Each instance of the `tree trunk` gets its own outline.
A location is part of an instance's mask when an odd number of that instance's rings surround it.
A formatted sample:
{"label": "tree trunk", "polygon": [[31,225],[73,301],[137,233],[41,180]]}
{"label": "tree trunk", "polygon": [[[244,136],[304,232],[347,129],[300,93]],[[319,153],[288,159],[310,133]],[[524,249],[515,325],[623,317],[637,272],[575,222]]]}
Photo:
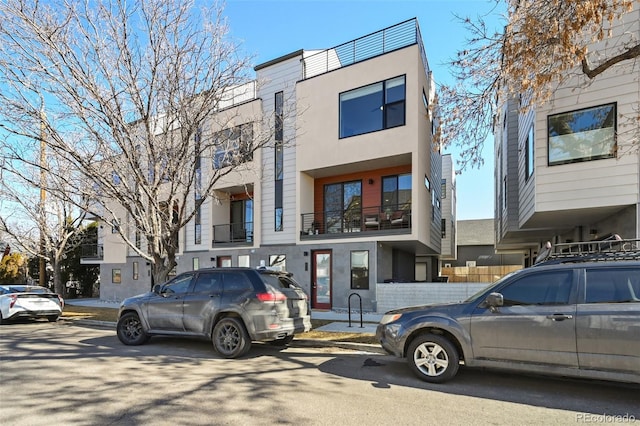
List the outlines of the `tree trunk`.
{"label": "tree trunk", "polygon": [[57,260],[53,260],[53,256],[51,262],[53,270],[54,291],[60,295],[64,298],[67,298],[65,283],[62,282],[61,265]]}

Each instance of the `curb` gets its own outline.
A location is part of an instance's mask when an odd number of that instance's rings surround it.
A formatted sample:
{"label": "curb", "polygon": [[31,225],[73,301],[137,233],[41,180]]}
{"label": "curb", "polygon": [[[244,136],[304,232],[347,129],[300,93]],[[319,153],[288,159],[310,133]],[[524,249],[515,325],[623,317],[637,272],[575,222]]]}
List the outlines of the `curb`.
{"label": "curb", "polygon": [[[379,345],[361,343],[343,342],[327,340],[309,339],[294,339],[289,345],[295,347],[333,347],[343,349],[382,354],[387,354]],[[115,329],[117,323],[113,322],[82,319],[74,319],[64,316],[59,318],[59,320],[70,323],[87,326],[111,329]]]}

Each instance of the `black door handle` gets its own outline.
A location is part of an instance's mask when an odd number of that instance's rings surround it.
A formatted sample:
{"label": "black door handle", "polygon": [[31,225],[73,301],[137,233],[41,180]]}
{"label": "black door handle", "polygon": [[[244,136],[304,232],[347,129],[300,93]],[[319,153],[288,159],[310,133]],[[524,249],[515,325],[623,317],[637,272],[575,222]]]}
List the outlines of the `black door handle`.
{"label": "black door handle", "polygon": [[562,314],[552,314],[547,316],[546,318],[550,319],[553,321],[562,321],[566,319],[572,319],[573,317],[572,315]]}

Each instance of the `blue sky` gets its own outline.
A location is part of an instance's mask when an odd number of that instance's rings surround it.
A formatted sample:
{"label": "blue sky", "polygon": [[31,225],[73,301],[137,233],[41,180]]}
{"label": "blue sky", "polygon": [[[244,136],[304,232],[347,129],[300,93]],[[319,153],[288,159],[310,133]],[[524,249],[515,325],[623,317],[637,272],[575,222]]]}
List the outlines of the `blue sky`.
{"label": "blue sky", "polygon": [[[232,37],[241,43],[243,50],[254,58],[254,64],[259,64],[300,49],[326,49],[412,18],[418,19],[430,67],[437,82],[451,82],[450,72],[444,63],[464,47],[468,35],[463,26],[455,19],[454,14],[474,18],[491,12],[494,4],[489,0],[329,0],[226,0],[225,12]],[[489,218],[494,217],[493,140],[488,140],[482,152],[486,163],[479,169],[469,169],[457,176],[458,201],[457,210],[458,220]],[[453,146],[445,151],[456,157],[456,150]],[[500,23],[496,17],[489,20],[497,27]]]}

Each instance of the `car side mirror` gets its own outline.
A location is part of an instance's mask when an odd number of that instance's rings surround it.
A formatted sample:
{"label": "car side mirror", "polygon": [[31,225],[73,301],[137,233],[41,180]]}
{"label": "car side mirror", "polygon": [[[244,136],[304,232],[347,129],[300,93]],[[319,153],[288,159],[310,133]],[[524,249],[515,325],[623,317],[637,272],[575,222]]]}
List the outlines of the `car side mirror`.
{"label": "car side mirror", "polygon": [[157,284],[155,285],[154,285],[153,289],[153,293],[157,294],[159,295],[161,291],[161,285]]}
{"label": "car side mirror", "polygon": [[489,294],[485,300],[484,304],[489,307],[489,308],[492,312],[496,312],[497,308],[504,305],[504,298],[502,294],[497,292],[493,292]]}

